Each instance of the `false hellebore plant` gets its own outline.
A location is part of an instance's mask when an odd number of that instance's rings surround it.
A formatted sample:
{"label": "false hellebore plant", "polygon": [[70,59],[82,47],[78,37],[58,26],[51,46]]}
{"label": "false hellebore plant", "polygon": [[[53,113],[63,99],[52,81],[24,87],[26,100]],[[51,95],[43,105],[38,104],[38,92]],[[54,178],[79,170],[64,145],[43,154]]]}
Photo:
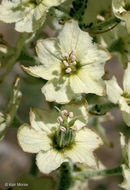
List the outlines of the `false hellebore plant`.
{"label": "false hellebore plant", "polygon": [[[17,135],[17,140],[19,145],[24,152],[35,154],[32,159],[30,172],[17,179],[18,182],[22,180],[29,183],[29,190],[87,190],[91,189],[91,185],[88,180],[96,176],[95,181],[104,176],[115,175],[120,175],[124,178],[117,178],[119,186],[124,189],[130,190],[130,84],[130,0],[28,0],[2,0],[0,6],[0,21],[7,23],[13,23],[18,37],[11,39],[12,45],[5,40],[6,36],[0,34],[0,83],[4,82],[0,87],[0,106],[4,107],[0,111],[0,143],[4,138],[4,144],[6,141],[6,134],[9,128],[18,128]],[[109,126],[106,130],[104,127],[105,122],[111,122],[113,127],[114,113],[109,111],[114,108],[119,109],[123,117],[120,125],[118,120],[115,130],[111,130],[114,137],[120,137],[120,142],[122,154],[122,159],[119,165],[109,169],[103,164],[106,157],[104,153],[102,157],[103,163],[101,162],[99,153],[104,151],[102,145],[107,146],[112,149],[116,145],[108,139],[110,133]],[[110,79],[112,69],[113,74],[119,65],[117,61],[109,61],[113,55],[119,59],[124,73],[123,80],[118,83],[123,83],[122,87],[119,86],[115,76]],[[17,73],[21,76],[16,76],[12,88],[8,88],[13,76]],[[36,107],[29,110],[30,124],[24,123],[28,121],[28,105]],[[8,90],[11,91],[9,99],[5,107],[5,99],[9,94]],[[97,189],[106,189],[107,187],[97,185]],[[42,178],[38,177],[38,171],[42,172]],[[39,108],[42,105],[48,109]],[[112,164],[112,156],[109,152],[111,162]],[[11,190],[18,190],[16,186]],[[46,100],[42,100],[44,94]],[[11,70],[13,72],[8,77]],[[110,67],[110,73],[107,71]],[[7,80],[4,80],[7,75]],[[13,68],[16,63],[17,66]]]}

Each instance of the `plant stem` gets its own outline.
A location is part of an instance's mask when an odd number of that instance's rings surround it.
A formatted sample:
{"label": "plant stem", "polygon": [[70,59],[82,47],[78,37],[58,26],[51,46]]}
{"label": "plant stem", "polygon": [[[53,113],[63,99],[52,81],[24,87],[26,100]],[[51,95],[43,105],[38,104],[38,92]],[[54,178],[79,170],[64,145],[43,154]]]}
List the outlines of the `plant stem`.
{"label": "plant stem", "polygon": [[118,23],[120,23],[120,19],[116,18],[117,17],[113,17],[109,19],[99,23],[100,24],[98,24],[94,26],[90,26],[92,27],[88,28],[88,32],[95,34],[98,34],[106,32],[112,29],[116,26],[117,26]]}
{"label": "plant stem", "polygon": [[122,168],[123,167],[119,166],[111,169],[98,170],[96,171],[97,170],[92,170],[77,172],[73,172],[72,176],[74,176],[72,177],[76,179],[80,179],[80,180],[84,178],[90,178],[100,176],[106,176],[121,175],[122,173]]}
{"label": "plant stem", "polygon": [[72,181],[72,176],[71,172],[72,174],[71,167],[71,163],[67,162],[65,162],[65,164],[64,162],[60,168],[60,175],[57,177],[59,177],[59,181],[58,190],[68,190],[70,188]]}
{"label": "plant stem", "polygon": [[30,171],[30,174],[34,175],[32,176],[37,176],[38,172],[38,170],[36,164],[36,156],[35,154],[32,158],[32,163]]}

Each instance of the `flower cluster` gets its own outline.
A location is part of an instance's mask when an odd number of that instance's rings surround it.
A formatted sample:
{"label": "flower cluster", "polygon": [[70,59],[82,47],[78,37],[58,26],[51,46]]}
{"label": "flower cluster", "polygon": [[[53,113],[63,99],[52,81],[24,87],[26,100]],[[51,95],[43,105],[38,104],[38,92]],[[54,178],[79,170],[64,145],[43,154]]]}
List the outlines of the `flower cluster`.
{"label": "flower cluster", "polygon": [[0,21],[2,21],[6,23],[16,23],[15,28],[18,32],[32,32],[40,28],[43,24],[45,20],[46,16],[47,13],[50,7],[58,5],[63,2],[65,1],[63,0],[55,0],[51,1],[47,0],[11,0],[13,1],[7,0],[2,0],[2,4],[0,6],[0,13],[1,11],[0,17]]}

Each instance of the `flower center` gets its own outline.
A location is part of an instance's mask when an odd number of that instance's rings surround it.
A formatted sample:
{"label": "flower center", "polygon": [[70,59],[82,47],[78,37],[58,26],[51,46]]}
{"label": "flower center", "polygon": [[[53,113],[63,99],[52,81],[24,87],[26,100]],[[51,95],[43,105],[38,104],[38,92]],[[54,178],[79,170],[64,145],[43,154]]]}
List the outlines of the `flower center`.
{"label": "flower center", "polygon": [[73,112],[69,112],[66,110],[62,110],[64,111],[59,111],[60,115],[57,119],[59,123],[59,125],[58,129],[55,134],[54,136],[53,143],[55,148],[59,150],[61,150],[65,148],[70,148],[73,144],[74,142],[77,129],[77,128],[74,124],[77,118],[75,117],[74,116]]}
{"label": "flower center", "polygon": [[61,66],[62,68],[63,74],[66,75],[75,74],[78,70],[80,66],[79,62],[76,60],[76,55],[74,50],[69,54],[65,53],[61,55],[63,59],[62,62]]}
{"label": "flower center", "polygon": [[126,100],[126,101],[128,105],[129,107],[130,105],[130,94],[129,94],[126,92],[125,91],[122,95]]}

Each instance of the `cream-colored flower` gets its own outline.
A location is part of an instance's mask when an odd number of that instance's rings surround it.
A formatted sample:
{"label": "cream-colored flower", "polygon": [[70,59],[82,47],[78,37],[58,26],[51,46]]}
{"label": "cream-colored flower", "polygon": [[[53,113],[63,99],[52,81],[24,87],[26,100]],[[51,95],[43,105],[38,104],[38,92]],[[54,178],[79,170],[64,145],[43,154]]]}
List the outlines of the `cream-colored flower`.
{"label": "cream-colored flower", "polygon": [[57,39],[52,38],[44,40],[39,40],[36,48],[39,60],[42,64],[38,66],[24,68],[25,71],[32,75],[36,77],[40,77],[44,79],[49,80],[42,89],[47,101],[55,101],[58,103],[68,103],[74,97],[76,93],[93,93],[101,96],[104,95],[104,84],[102,79],[101,79],[104,74],[104,67],[105,63],[110,57],[109,53],[103,49],[99,48],[96,44],[93,43],[91,38],[88,33],[81,31],[78,26],[77,22],[73,21],[65,24]]}
{"label": "cream-colored flower", "polygon": [[6,0],[2,0],[2,4],[0,6],[0,20],[6,23],[16,23],[15,25],[15,29],[19,32],[32,32],[40,28],[44,22],[48,11],[51,6],[55,6],[60,4],[65,1],[63,0],[52,0],[54,1],[46,0]]}
{"label": "cream-colored flower", "polygon": [[114,28],[114,29],[104,33],[100,35],[98,35],[98,41],[101,45],[109,50],[113,55],[117,55],[122,64],[127,65],[128,61],[130,57],[130,36],[124,26],[122,22],[121,24],[117,24],[119,25]]}
{"label": "cream-colored flower", "polygon": [[123,118],[125,122],[129,127],[130,125],[130,63],[129,61],[127,69],[124,72],[123,85],[123,89],[121,89],[117,82],[116,78],[114,76],[111,80],[107,81],[106,82],[106,86],[108,98],[111,99],[109,100],[116,104],[119,104],[121,110],[123,115]]}
{"label": "cream-colored flower", "polygon": [[6,66],[6,64],[8,61],[11,55],[13,55],[13,50],[10,46],[3,43],[3,42],[1,43],[0,44],[0,68]]}
{"label": "cream-colored flower", "polygon": [[114,11],[115,16],[119,18],[124,21],[125,21],[128,32],[130,33],[130,0],[113,0],[112,3],[113,13]]}
{"label": "cream-colored flower", "polygon": [[[51,171],[55,170],[64,162],[69,161],[70,158],[73,163],[84,163],[93,168],[97,167],[96,166],[96,160],[94,156],[93,151],[98,148],[102,144],[102,140],[96,133],[85,127],[88,119],[88,114],[86,106],[87,106],[85,101],[81,101],[83,102],[79,102],[72,104],[66,105],[58,111],[52,111],[41,109],[32,109],[30,113],[30,119],[31,127],[27,124],[23,124],[19,129],[17,135],[19,144],[23,150],[23,151],[33,153],[38,153],[36,160],[37,165],[40,171],[46,174],[50,173]],[[73,118],[68,116],[70,112],[73,112]]]}
{"label": "cream-colored flower", "polygon": [[130,139],[128,140],[128,144],[126,144],[124,135],[122,133],[121,136],[121,146],[124,153],[124,150],[127,155],[128,163],[127,164],[123,164],[122,166],[123,172],[124,180],[122,184],[120,186],[126,190],[130,190]]}

